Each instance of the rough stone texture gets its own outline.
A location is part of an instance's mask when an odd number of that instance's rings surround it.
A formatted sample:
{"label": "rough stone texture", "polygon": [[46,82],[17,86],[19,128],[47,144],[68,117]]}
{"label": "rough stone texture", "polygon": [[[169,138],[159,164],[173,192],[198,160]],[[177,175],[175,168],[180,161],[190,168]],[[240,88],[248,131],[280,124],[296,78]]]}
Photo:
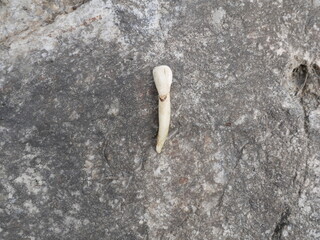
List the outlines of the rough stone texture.
{"label": "rough stone texture", "polygon": [[[199,240],[226,239],[320,239],[320,106],[320,67],[319,41],[320,0],[268,0],[213,1],[209,0],[90,0],[45,0],[0,0],[0,239],[12,240],[23,239],[37,240],[42,239],[185,239]],[[172,67],[174,77],[172,88],[172,124],[169,139],[160,155],[155,152],[157,125],[157,94],[151,74],[152,68],[162,63]]]}

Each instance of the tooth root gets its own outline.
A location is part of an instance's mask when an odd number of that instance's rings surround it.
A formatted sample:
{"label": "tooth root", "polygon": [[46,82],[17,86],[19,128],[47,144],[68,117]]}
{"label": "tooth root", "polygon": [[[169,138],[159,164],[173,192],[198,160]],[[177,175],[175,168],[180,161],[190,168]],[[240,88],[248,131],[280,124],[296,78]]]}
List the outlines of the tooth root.
{"label": "tooth root", "polygon": [[153,69],[153,73],[154,79],[159,96],[159,127],[157,141],[156,152],[160,153],[162,149],[168,135],[170,123],[170,114],[171,110],[170,97],[170,89],[172,81],[172,73],[171,69],[167,66],[158,66]]}
{"label": "tooth root", "polygon": [[159,154],[161,151],[163,146],[166,139],[168,135],[170,123],[170,114],[171,110],[170,101],[170,94],[168,93],[165,97],[164,101],[163,99],[162,101],[160,97],[159,100],[159,129],[158,133],[156,150]]}

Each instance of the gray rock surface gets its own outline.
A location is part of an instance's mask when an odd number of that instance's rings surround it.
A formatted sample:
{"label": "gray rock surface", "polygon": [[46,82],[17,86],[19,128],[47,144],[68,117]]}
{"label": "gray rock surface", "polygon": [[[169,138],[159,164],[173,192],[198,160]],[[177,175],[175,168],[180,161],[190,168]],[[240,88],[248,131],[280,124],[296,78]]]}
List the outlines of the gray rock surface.
{"label": "gray rock surface", "polygon": [[[290,0],[265,1],[249,0],[230,1],[192,0],[93,0],[89,1],[77,0],[0,0],[0,239],[10,240],[67,239],[169,239],[173,240],[258,239],[320,239],[320,149],[320,56],[319,51],[320,1]],[[152,75],[152,68],[161,64],[170,65],[175,78],[172,87],[172,122],[170,135],[161,154],[155,152],[157,128],[157,94]]]}

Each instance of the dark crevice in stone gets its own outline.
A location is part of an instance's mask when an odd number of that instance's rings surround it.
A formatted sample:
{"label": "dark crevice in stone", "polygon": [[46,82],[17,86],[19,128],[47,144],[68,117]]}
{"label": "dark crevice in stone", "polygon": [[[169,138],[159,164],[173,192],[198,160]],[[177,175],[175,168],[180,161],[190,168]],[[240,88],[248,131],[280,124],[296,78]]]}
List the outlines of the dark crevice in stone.
{"label": "dark crevice in stone", "polygon": [[299,66],[295,67],[292,71],[292,78],[291,80],[293,84],[295,97],[297,96],[303,111],[303,127],[307,138],[310,138],[312,133],[310,131],[311,127],[310,125],[310,121],[309,117],[311,112],[318,108],[320,103],[320,94],[319,90],[320,82],[320,67],[315,63],[309,63],[304,59]]}
{"label": "dark crevice in stone", "polygon": [[308,76],[308,68],[306,64],[300,64],[299,66],[294,69],[293,69],[292,73],[292,77],[296,86],[296,94],[301,93],[303,93],[304,88],[306,84]]}
{"label": "dark crevice in stone", "polygon": [[72,7],[72,9],[73,11],[80,7],[81,6],[91,1],[92,0],[82,0],[81,2]]}
{"label": "dark crevice in stone", "polygon": [[309,169],[309,165],[308,158],[306,158],[304,171],[303,172],[303,179],[298,192],[298,197],[300,198],[302,193],[303,187],[306,181],[308,174]]}
{"label": "dark crevice in stone", "polygon": [[2,0],[0,0],[0,5],[1,7],[6,6],[7,3]]}
{"label": "dark crevice in stone", "polygon": [[222,193],[219,198],[218,200],[218,204],[217,205],[218,209],[221,209],[223,202],[224,197],[225,195],[226,189],[228,185],[228,184],[223,188]]}
{"label": "dark crevice in stone", "polygon": [[312,69],[313,67],[313,70],[319,78],[320,76],[320,68],[317,64],[313,64]]}
{"label": "dark crevice in stone", "polygon": [[309,116],[306,104],[305,105],[304,101],[302,97],[300,99],[300,103],[303,109],[304,119],[304,130],[307,136],[309,137],[309,134],[310,130],[309,132],[310,125]]}
{"label": "dark crevice in stone", "polygon": [[281,217],[275,228],[271,239],[274,240],[281,240],[282,238],[282,233],[285,226],[289,225],[289,223],[290,223],[288,219],[291,213],[290,208],[287,206],[283,212],[282,211]]}

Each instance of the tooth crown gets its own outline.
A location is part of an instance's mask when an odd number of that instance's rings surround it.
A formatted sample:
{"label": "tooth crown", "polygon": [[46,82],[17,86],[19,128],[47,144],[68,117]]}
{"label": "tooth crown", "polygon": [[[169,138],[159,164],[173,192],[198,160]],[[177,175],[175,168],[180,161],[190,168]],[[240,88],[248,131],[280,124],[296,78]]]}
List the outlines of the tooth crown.
{"label": "tooth crown", "polygon": [[168,94],[170,92],[170,88],[172,83],[172,72],[170,68],[167,66],[163,65],[161,66],[155,67],[153,70],[153,74],[156,87],[158,91],[159,96],[163,96]]}

